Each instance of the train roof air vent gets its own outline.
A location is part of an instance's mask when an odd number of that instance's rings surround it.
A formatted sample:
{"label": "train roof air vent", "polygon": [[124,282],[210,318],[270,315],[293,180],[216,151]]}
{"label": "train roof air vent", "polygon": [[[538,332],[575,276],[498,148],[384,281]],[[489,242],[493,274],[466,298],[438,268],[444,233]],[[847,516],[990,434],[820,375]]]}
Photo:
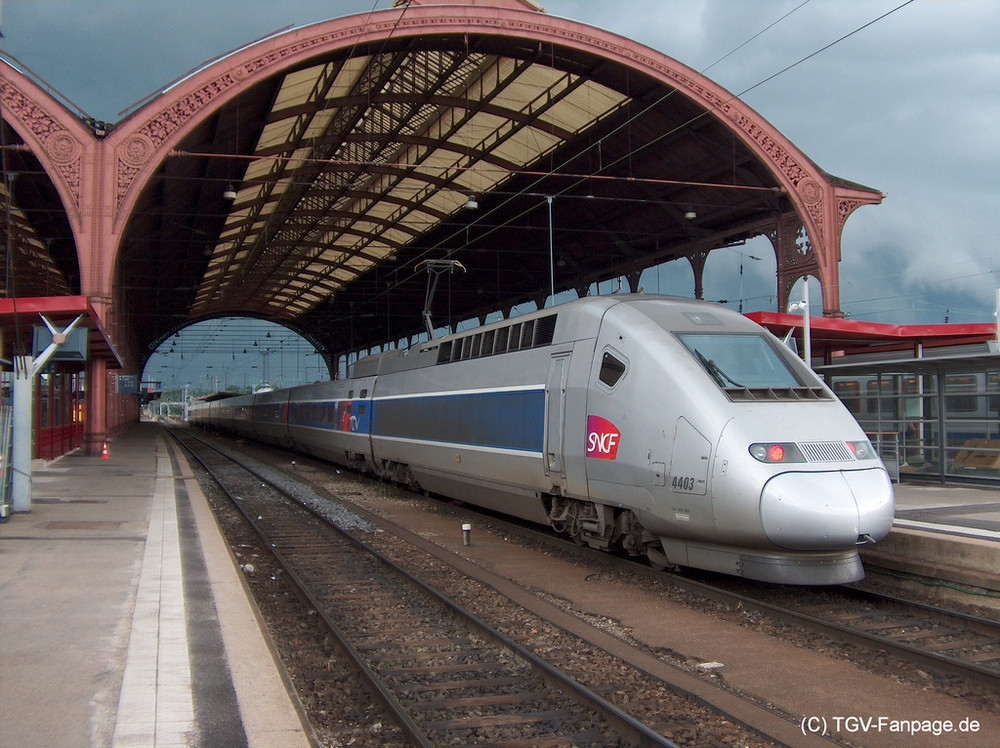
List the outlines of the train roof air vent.
{"label": "train roof air vent", "polygon": [[739,388],[732,387],[723,389],[731,401],[795,401],[818,400],[830,400],[831,396],[823,388],[817,387],[762,388]]}

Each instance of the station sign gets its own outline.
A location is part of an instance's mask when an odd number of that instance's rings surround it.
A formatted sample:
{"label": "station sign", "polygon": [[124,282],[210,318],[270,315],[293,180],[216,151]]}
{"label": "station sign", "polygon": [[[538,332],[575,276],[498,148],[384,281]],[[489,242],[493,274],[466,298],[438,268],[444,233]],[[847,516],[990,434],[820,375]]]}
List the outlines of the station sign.
{"label": "station sign", "polygon": [[139,379],[138,375],[132,374],[119,374],[116,378],[116,393],[121,394],[130,394],[134,395],[139,394]]}

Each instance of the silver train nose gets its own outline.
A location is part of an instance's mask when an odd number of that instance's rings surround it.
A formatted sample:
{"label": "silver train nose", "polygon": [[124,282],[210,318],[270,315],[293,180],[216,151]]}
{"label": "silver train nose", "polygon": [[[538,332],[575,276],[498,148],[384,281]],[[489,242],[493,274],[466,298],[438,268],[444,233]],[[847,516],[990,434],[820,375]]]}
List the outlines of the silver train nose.
{"label": "silver train nose", "polygon": [[776,475],[766,483],[762,492],[760,506],[762,526],[768,539],[777,546],[793,550],[826,550],[851,547],[861,542],[880,540],[888,534],[893,521],[893,495],[891,483],[885,470],[879,468],[859,471],[789,472]]}

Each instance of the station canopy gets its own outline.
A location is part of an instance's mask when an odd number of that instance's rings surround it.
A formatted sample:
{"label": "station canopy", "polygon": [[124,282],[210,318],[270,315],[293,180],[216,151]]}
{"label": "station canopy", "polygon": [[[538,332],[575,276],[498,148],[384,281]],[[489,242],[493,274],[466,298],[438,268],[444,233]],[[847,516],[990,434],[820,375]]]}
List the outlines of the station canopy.
{"label": "station canopy", "polygon": [[[734,132],[732,122],[667,82],[669,78],[595,44],[550,42],[470,23],[466,32],[414,33],[396,26],[377,38],[319,48],[308,58],[242,82],[239,94],[202,116],[145,184],[123,231],[117,260],[114,301],[140,360],[179,328],[204,318],[247,315],[278,321],[305,334],[327,353],[336,354],[408,339],[420,333],[428,278],[425,261],[456,260],[464,269],[440,280],[432,314],[436,325],[445,326],[527,302],[542,304],[552,289],[585,291],[594,282],[622,276],[635,280],[643,269],[668,260],[692,257],[772,231],[778,217],[795,211],[774,170]],[[78,275],[55,224],[45,229],[55,240],[52,254],[70,293],[78,293]],[[497,11],[543,16],[534,4],[506,0]],[[430,4],[411,2],[409,12],[431,11]],[[585,36],[589,27],[559,19]]]}

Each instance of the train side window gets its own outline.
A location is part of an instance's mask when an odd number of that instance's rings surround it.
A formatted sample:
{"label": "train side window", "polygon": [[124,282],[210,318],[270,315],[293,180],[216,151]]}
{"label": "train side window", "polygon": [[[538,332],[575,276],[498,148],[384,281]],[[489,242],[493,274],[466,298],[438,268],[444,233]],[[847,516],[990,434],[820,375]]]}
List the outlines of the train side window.
{"label": "train side window", "polygon": [[614,387],[617,383],[623,377],[626,370],[626,364],[609,352],[605,352],[602,358],[600,370],[598,378],[601,382],[609,387]]}
{"label": "train side window", "polygon": [[365,388],[360,391],[359,398],[364,398],[367,396],[368,392],[367,388]]}
{"label": "train side window", "polygon": [[867,393],[867,412],[874,415],[878,414],[889,415],[895,413],[897,401],[894,382],[890,379],[868,381],[866,388]]}

